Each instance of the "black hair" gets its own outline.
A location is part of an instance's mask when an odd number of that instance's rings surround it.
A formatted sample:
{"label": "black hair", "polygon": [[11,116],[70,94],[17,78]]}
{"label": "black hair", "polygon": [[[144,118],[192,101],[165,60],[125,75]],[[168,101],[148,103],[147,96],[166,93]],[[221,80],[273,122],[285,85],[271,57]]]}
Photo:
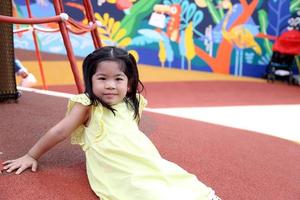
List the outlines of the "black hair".
{"label": "black hair", "polygon": [[111,46],[102,47],[97,49],[91,53],[84,59],[82,67],[83,67],[83,75],[85,87],[85,94],[89,97],[91,101],[91,105],[98,105],[99,103],[111,111],[115,114],[114,109],[94,94],[92,88],[92,76],[95,74],[98,64],[103,61],[114,61],[119,63],[121,69],[128,78],[129,89],[124,100],[126,102],[127,106],[131,107],[134,111],[134,119],[139,119],[139,102],[140,100],[139,95],[137,98],[137,93],[141,93],[143,91],[144,87],[142,83],[139,78],[139,75],[136,61],[134,57],[129,53],[125,50],[117,47]]}

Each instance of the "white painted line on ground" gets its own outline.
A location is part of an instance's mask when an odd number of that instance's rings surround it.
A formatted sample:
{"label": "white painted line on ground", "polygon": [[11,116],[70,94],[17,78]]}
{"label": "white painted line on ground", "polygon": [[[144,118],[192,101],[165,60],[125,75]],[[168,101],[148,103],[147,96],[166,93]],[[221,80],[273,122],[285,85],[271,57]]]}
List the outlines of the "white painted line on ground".
{"label": "white painted line on ground", "polygon": [[29,88],[18,86],[17,89],[23,91],[32,92],[40,94],[44,94],[46,95],[60,97],[67,98],[71,98],[74,94],[65,93],[61,92],[57,92],[53,91],[45,90],[30,88]]}
{"label": "white painted line on ground", "polygon": [[206,107],[172,108],[167,108],[147,109],[147,111],[163,114],[179,117],[200,121],[221,125],[229,127],[252,131],[259,133],[270,135],[278,137],[297,142],[300,142],[300,127],[299,123],[300,117],[300,105],[265,105],[263,106],[237,106],[215,107]]}

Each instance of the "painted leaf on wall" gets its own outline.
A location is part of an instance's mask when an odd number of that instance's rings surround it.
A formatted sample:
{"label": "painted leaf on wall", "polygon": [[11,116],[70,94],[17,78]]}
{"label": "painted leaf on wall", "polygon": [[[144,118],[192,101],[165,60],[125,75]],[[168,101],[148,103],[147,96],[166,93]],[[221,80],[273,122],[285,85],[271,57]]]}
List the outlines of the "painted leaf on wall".
{"label": "painted leaf on wall", "polygon": [[282,33],[287,26],[287,22],[290,17],[290,11],[289,13],[290,4],[290,0],[269,0],[268,3],[268,17],[269,21],[267,33],[271,35],[278,36]]}
{"label": "painted leaf on wall", "polygon": [[126,36],[134,37],[135,34],[138,29],[140,24],[143,19],[151,14],[153,10],[154,5],[159,3],[161,1],[159,0],[150,0],[152,1],[146,0],[140,0],[132,6],[129,13],[125,15],[125,16],[121,21],[121,27],[125,29],[126,31]]}
{"label": "painted leaf on wall", "polygon": [[[267,14],[265,10],[262,9],[258,11],[258,17],[260,25],[260,32],[265,33],[263,34],[267,34],[267,30],[268,22]],[[271,48],[271,42],[267,39],[265,37],[264,42],[264,46],[267,52],[267,53],[271,54],[272,49]]]}
{"label": "painted leaf on wall", "polygon": [[193,17],[193,20],[192,20],[194,28],[203,20],[204,16],[203,12],[200,10],[196,11],[196,12]]}
{"label": "painted leaf on wall", "polygon": [[161,63],[161,66],[164,67],[164,64],[166,60],[166,50],[162,41],[159,41],[159,54],[158,56]]}
{"label": "painted leaf on wall", "polygon": [[193,3],[191,3],[188,8],[186,14],[186,21],[190,21],[194,15],[195,11],[196,13],[197,6]]}
{"label": "painted leaf on wall", "polygon": [[166,35],[167,34],[163,32],[161,33],[162,39],[162,41],[166,50],[167,59],[169,66],[171,66],[171,62],[173,62],[174,58],[174,52],[172,48],[170,38]]}
{"label": "painted leaf on wall", "polygon": [[148,29],[141,29],[137,32],[142,35],[140,35],[132,39],[131,45],[144,46],[144,45],[158,42],[163,39],[161,35],[161,34],[154,30]]}
{"label": "painted leaf on wall", "polygon": [[137,31],[139,32],[138,33],[147,37],[156,39],[157,41],[162,40],[162,38],[161,34],[154,30],[150,29],[141,29]]}
{"label": "painted leaf on wall", "polygon": [[187,52],[186,53],[186,57],[188,61],[188,69],[191,70],[191,61],[195,56],[196,55],[195,50],[195,45],[193,39],[193,26],[192,22],[190,22],[187,27],[185,31],[185,48]]}
{"label": "painted leaf on wall", "polygon": [[290,12],[292,13],[296,13],[294,12],[300,11],[300,1],[298,0],[292,0],[291,3],[290,8]]}
{"label": "painted leaf on wall", "polygon": [[258,0],[258,2],[256,8],[258,10],[262,8],[262,3],[263,5],[264,0]]}
{"label": "painted leaf on wall", "polygon": [[127,46],[131,43],[131,39],[130,37],[126,37],[126,30],[123,28],[121,28],[120,22],[111,17],[110,16],[108,13],[104,13],[102,17],[99,13],[95,13],[95,18],[101,22],[102,26],[103,27],[98,28],[98,30],[100,34],[101,39],[104,41],[104,44],[109,45],[117,45],[123,47]]}
{"label": "painted leaf on wall", "polygon": [[[210,13],[215,24],[216,24],[220,23],[221,17],[223,16],[221,16],[219,11],[221,10],[219,9],[217,9],[213,2],[213,1],[208,0],[204,1],[206,2],[209,12]],[[218,3],[221,1],[216,2]],[[222,11],[221,12],[222,14]]]}
{"label": "painted leaf on wall", "polygon": [[185,40],[185,31],[181,31],[180,35],[181,35],[180,39],[179,40],[179,45],[178,43],[179,47],[179,52],[181,56],[185,56],[186,55]]}
{"label": "painted leaf on wall", "polygon": [[184,67],[185,63],[184,60],[186,55],[185,42],[185,31],[181,31],[180,35],[182,36],[180,37],[178,47],[179,45],[179,51],[181,58],[181,69],[184,69],[185,65]]}
{"label": "painted leaf on wall", "polygon": [[131,44],[132,45],[140,46],[144,46],[148,44],[155,43],[157,43],[157,39],[151,38],[141,35],[139,36],[138,36],[132,39]]}
{"label": "painted leaf on wall", "polygon": [[189,2],[186,0],[182,2],[181,7],[181,18],[184,19],[184,18],[189,6]]}

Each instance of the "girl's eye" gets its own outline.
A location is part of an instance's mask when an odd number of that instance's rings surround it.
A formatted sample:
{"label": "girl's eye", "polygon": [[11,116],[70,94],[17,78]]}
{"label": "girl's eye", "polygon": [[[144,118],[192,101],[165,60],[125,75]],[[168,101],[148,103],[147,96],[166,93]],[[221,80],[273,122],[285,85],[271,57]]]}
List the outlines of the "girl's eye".
{"label": "girl's eye", "polygon": [[117,81],[122,81],[124,79],[122,78],[116,78]]}
{"label": "girl's eye", "polygon": [[105,80],[105,78],[103,77],[99,77],[98,80]]}

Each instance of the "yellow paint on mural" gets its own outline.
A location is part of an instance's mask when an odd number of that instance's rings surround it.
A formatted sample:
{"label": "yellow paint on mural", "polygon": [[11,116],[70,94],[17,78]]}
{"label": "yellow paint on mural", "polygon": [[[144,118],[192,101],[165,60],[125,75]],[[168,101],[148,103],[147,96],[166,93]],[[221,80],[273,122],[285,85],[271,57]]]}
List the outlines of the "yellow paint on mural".
{"label": "yellow paint on mural", "polygon": [[196,5],[200,7],[200,8],[204,8],[208,6],[207,5],[206,0],[195,0]]}
{"label": "yellow paint on mural", "polygon": [[129,50],[128,53],[130,53],[135,59],[138,64],[139,61],[139,55],[137,51],[133,50]]}
{"label": "yellow paint on mural", "polygon": [[158,56],[161,63],[162,68],[163,67],[165,66],[166,56],[166,50],[164,45],[162,41],[160,39],[159,44],[159,56]]}
{"label": "yellow paint on mural", "polygon": [[113,42],[113,43],[117,44],[117,46],[121,47],[125,47],[129,45],[131,43],[131,39],[130,37],[126,37],[126,30],[123,28],[121,28],[120,22],[111,17],[110,16],[108,13],[104,13],[102,17],[99,13],[95,13],[95,18],[99,21],[100,21],[102,25],[103,26],[98,28],[99,34],[100,32],[101,40],[104,41],[104,45],[106,40],[109,43]]}
{"label": "yellow paint on mural", "polygon": [[192,22],[190,22],[185,30],[185,47],[187,54],[186,52],[186,57],[188,61],[188,69],[191,70],[191,61],[195,56],[196,55],[195,50],[195,46],[193,38],[193,27]]}

